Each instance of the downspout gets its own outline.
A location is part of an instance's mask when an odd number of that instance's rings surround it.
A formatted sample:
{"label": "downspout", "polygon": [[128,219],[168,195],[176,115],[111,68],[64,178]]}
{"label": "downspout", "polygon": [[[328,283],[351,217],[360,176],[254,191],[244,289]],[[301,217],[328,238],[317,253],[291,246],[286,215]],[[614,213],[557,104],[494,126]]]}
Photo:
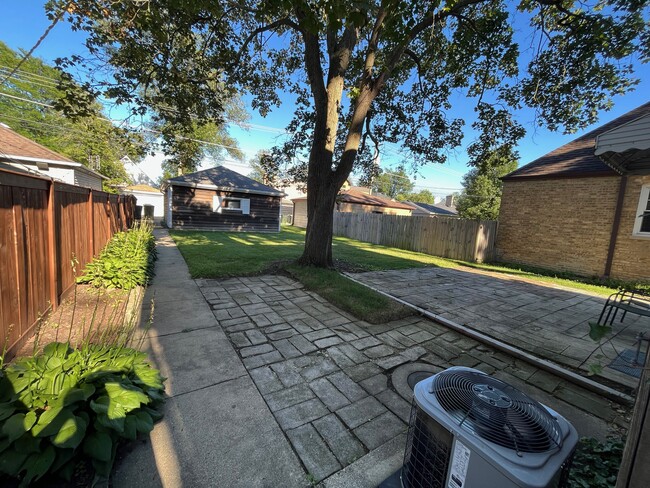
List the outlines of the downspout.
{"label": "downspout", "polygon": [[604,273],[602,278],[607,280],[610,276],[614,256],[615,248],[619,230],[622,211],[627,181],[627,175],[622,175],[620,182],[616,206],[612,228],[608,250]]}

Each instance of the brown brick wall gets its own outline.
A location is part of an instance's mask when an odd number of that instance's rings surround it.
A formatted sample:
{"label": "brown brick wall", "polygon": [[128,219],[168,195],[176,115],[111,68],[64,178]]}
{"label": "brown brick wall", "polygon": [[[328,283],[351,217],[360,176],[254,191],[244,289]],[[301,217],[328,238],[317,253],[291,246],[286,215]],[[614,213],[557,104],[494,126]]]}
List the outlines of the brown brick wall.
{"label": "brown brick wall", "polygon": [[604,270],[620,177],[588,178],[504,181],[496,246],[498,260],[519,263],[589,276],[601,276]]}
{"label": "brown brick wall", "polygon": [[650,184],[650,175],[638,176],[628,177],[620,225],[612,268],[611,276],[617,278],[628,280],[639,280],[650,281],[650,238],[632,236],[633,226],[637,211],[642,186]]}

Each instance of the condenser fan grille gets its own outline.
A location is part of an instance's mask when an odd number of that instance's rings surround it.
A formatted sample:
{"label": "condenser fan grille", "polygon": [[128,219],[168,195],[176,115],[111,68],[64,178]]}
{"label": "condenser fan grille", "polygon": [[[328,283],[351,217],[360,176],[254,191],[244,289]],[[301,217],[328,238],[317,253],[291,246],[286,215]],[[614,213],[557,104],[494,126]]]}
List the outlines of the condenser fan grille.
{"label": "condenser fan grille", "polygon": [[435,376],[432,386],[432,392],[446,412],[464,428],[472,431],[484,439],[504,447],[512,449],[520,453],[538,453],[561,447],[561,433],[557,421],[542,405],[508,384],[479,372],[465,371],[445,371]]}

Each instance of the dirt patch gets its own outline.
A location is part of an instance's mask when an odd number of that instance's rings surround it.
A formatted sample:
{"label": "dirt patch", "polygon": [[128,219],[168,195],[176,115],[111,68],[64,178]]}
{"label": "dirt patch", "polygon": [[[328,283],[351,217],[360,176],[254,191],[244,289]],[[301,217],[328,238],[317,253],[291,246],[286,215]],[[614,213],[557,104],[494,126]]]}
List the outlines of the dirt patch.
{"label": "dirt patch", "polygon": [[55,311],[45,318],[37,328],[36,332],[17,352],[16,357],[27,356],[41,350],[46,345],[52,342],[69,342],[73,347],[86,341],[107,343],[126,330],[137,317],[132,316],[133,312],[138,313],[144,290],[139,288],[129,291],[118,289],[108,290],[96,288],[90,285],[77,285],[75,289],[60,305]]}

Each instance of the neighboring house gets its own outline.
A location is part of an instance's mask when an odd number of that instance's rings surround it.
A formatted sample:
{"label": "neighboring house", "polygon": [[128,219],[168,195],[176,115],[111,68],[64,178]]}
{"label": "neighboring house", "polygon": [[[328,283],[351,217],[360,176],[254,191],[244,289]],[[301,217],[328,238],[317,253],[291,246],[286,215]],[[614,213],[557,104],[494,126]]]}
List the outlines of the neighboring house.
{"label": "neighboring house", "polygon": [[450,195],[446,197],[445,201],[435,204],[431,204],[420,202],[413,202],[409,201],[408,203],[414,207],[412,214],[414,216],[437,216],[456,217],[458,216],[458,212],[453,202],[453,196]]}
{"label": "neighboring house", "polygon": [[151,178],[142,170],[141,165],[134,162],[127,156],[123,156],[120,160],[123,165],[125,170],[135,185],[146,185],[151,186],[155,185],[155,181]]}
{"label": "neighboring house", "polygon": [[180,176],[167,180],[163,186],[165,206],[165,223],[170,228],[239,231],[278,232],[280,228],[280,203],[284,193],[221,166]]}
{"label": "neighboring house", "polygon": [[75,185],[102,191],[102,182],[106,177],[88,168],[82,164],[73,161],[68,158],[45,147],[17,133],[4,124],[0,123],[0,161],[17,168],[44,175],[71,185]]}
{"label": "neighboring house", "polygon": [[340,192],[336,200],[336,210],[339,212],[362,213],[369,213],[410,216],[412,213],[413,207],[407,203],[399,202],[388,197],[377,194],[373,195],[354,187],[349,190]]}
{"label": "neighboring house", "polygon": [[650,280],[650,102],[639,107],[524,166],[504,177],[496,247],[498,258],[503,261],[519,263],[589,276],[609,277],[627,280]]}
{"label": "neighboring house", "polygon": [[155,188],[146,184],[138,184],[126,187],[122,192],[124,194],[129,194],[136,197],[136,206],[152,205],[154,208],[154,218],[162,218],[164,215],[164,197],[160,189]]}
{"label": "neighboring house", "polygon": [[[360,213],[371,213],[397,215],[410,215],[414,207],[406,203],[398,202],[382,195],[370,195],[370,189],[363,187],[349,187],[349,190],[343,190],[337,195],[335,212]],[[307,197],[293,198],[294,207],[293,212],[293,225],[300,227],[307,227]]]}

